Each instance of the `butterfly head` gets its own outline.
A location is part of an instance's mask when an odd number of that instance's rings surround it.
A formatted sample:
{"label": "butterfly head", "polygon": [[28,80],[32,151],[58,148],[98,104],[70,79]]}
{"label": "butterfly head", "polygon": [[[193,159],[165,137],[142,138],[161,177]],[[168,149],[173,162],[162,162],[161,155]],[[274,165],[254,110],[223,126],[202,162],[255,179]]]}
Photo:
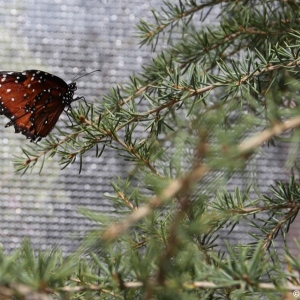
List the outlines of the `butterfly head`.
{"label": "butterfly head", "polygon": [[68,85],[68,89],[74,93],[77,89],[76,82],[73,82]]}

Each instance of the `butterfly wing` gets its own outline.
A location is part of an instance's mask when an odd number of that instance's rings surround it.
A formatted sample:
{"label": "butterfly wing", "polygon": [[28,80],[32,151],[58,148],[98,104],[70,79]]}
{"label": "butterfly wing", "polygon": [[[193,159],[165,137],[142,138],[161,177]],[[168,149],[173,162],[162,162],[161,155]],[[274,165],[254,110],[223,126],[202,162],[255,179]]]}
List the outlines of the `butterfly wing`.
{"label": "butterfly wing", "polygon": [[20,132],[32,140],[47,136],[54,126],[65,107],[72,102],[74,90],[76,89],[75,82],[68,86],[66,82],[60,78],[51,74],[36,70],[29,70],[22,72],[0,72],[0,112],[11,120],[5,127],[14,125],[16,132]]}
{"label": "butterfly wing", "polygon": [[33,129],[36,131],[32,134],[35,134],[40,137],[44,137],[48,135],[55,125],[59,117],[68,103],[62,101],[62,89],[57,87],[53,88],[49,88],[46,90],[41,92],[36,98],[35,106],[34,111],[31,118],[32,123],[35,124]]}

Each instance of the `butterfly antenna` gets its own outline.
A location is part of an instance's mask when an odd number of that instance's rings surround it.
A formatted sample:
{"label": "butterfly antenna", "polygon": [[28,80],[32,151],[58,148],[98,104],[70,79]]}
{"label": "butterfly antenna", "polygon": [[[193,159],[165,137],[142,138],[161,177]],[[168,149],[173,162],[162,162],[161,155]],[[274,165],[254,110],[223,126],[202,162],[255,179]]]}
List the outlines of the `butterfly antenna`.
{"label": "butterfly antenna", "polygon": [[76,77],[81,74],[81,73],[86,71],[87,70],[83,69],[79,71],[74,77],[73,81],[76,80]]}
{"label": "butterfly antenna", "polygon": [[76,78],[76,76],[77,76],[82,72],[86,70],[84,69],[80,71],[75,77],[73,81],[77,80],[83,77],[91,74],[95,72],[102,71],[99,69],[95,70],[80,76]]}

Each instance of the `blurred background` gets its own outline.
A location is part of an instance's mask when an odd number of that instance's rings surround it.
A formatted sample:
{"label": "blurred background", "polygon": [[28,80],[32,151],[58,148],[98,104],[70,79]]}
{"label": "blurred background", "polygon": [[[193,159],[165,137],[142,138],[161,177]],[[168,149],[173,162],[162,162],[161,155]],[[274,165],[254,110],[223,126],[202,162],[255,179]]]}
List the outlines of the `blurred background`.
{"label": "blurred background", "polygon": [[[103,70],[77,80],[77,96],[84,96],[87,102],[91,103],[96,99],[101,100],[111,85],[123,84],[133,72],[140,72],[153,56],[149,47],[144,46],[140,49],[135,26],[141,18],[154,23],[151,12],[152,8],[158,9],[164,1],[142,1],[138,0],[124,1],[117,0],[87,1],[78,0],[8,1],[0,0],[0,21],[1,31],[0,54],[0,70],[21,71],[28,69],[37,69],[50,72],[70,83],[78,72],[84,69],[88,72],[98,69]],[[8,121],[6,117],[0,115],[0,207],[0,244],[7,252],[17,248],[25,237],[29,237],[35,249],[46,249],[57,243],[64,253],[69,253],[77,248],[80,239],[87,230],[95,226],[78,212],[78,208],[82,207],[104,212],[111,213],[113,209],[105,194],[113,191],[110,181],[117,177],[126,178],[130,168],[116,152],[107,148],[100,158],[95,158],[95,150],[84,155],[82,171],[79,175],[79,164],[75,163],[62,170],[57,157],[47,161],[40,175],[37,167],[32,173],[28,172],[23,175],[16,173],[12,163],[14,156],[22,154],[21,147],[30,142],[22,134],[15,134],[13,127],[3,128]],[[256,185],[262,193],[266,193],[269,185],[275,181],[288,179],[290,172],[285,163],[288,146],[278,144],[276,148],[264,147],[245,171],[233,177],[229,185],[229,190],[233,190],[235,186],[245,189],[250,182]],[[235,228],[234,242],[247,238],[245,227],[241,224]],[[217,12],[211,12],[205,22],[214,23]],[[255,171],[259,171],[259,178],[253,176]],[[67,120],[67,116],[63,114],[61,118]]]}

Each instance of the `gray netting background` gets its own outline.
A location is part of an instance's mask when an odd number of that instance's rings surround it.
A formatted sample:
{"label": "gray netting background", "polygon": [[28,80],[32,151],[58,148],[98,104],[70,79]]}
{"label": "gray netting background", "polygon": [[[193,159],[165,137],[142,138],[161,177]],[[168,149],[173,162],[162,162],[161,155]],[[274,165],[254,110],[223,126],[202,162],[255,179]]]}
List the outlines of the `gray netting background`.
{"label": "gray netting background", "polygon": [[[100,99],[110,86],[124,82],[133,71],[138,72],[149,60],[151,56],[150,49],[145,47],[139,48],[138,41],[134,36],[136,24],[140,18],[152,20],[151,7],[157,8],[162,5],[162,1],[142,1],[138,0],[122,1],[43,0],[8,1],[0,0],[0,23],[1,31],[0,54],[0,70],[21,71],[27,69],[38,69],[51,72],[69,82],[73,79],[77,72],[84,68],[88,71],[99,69],[103,71],[81,78],[77,83],[77,95],[83,95],[89,103],[96,98]],[[9,251],[19,246],[24,237],[30,237],[34,247],[43,249],[57,243],[65,253],[74,250],[78,244],[78,237],[82,236],[93,224],[77,213],[78,206],[108,212],[113,209],[103,195],[112,191],[110,181],[117,176],[126,177],[129,168],[115,152],[107,148],[101,158],[95,160],[93,151],[85,154],[82,174],[78,174],[79,167],[76,163],[61,171],[56,157],[47,162],[40,176],[37,169],[32,173],[21,177],[19,173],[15,173],[12,165],[13,155],[22,153],[20,147],[29,142],[21,134],[14,134],[14,128],[3,129],[8,119],[1,115],[0,120],[0,177],[0,246]],[[251,177],[252,171],[256,169],[260,171],[260,178],[255,179],[262,192],[266,192],[266,187],[275,180],[288,179],[288,172],[283,173],[282,169],[287,151],[283,146],[278,148],[265,148],[265,152],[250,166],[248,171],[230,180],[232,185],[242,187]],[[241,225],[235,228],[234,240],[247,239],[246,228]],[[211,13],[206,22],[213,22],[215,14]]]}

